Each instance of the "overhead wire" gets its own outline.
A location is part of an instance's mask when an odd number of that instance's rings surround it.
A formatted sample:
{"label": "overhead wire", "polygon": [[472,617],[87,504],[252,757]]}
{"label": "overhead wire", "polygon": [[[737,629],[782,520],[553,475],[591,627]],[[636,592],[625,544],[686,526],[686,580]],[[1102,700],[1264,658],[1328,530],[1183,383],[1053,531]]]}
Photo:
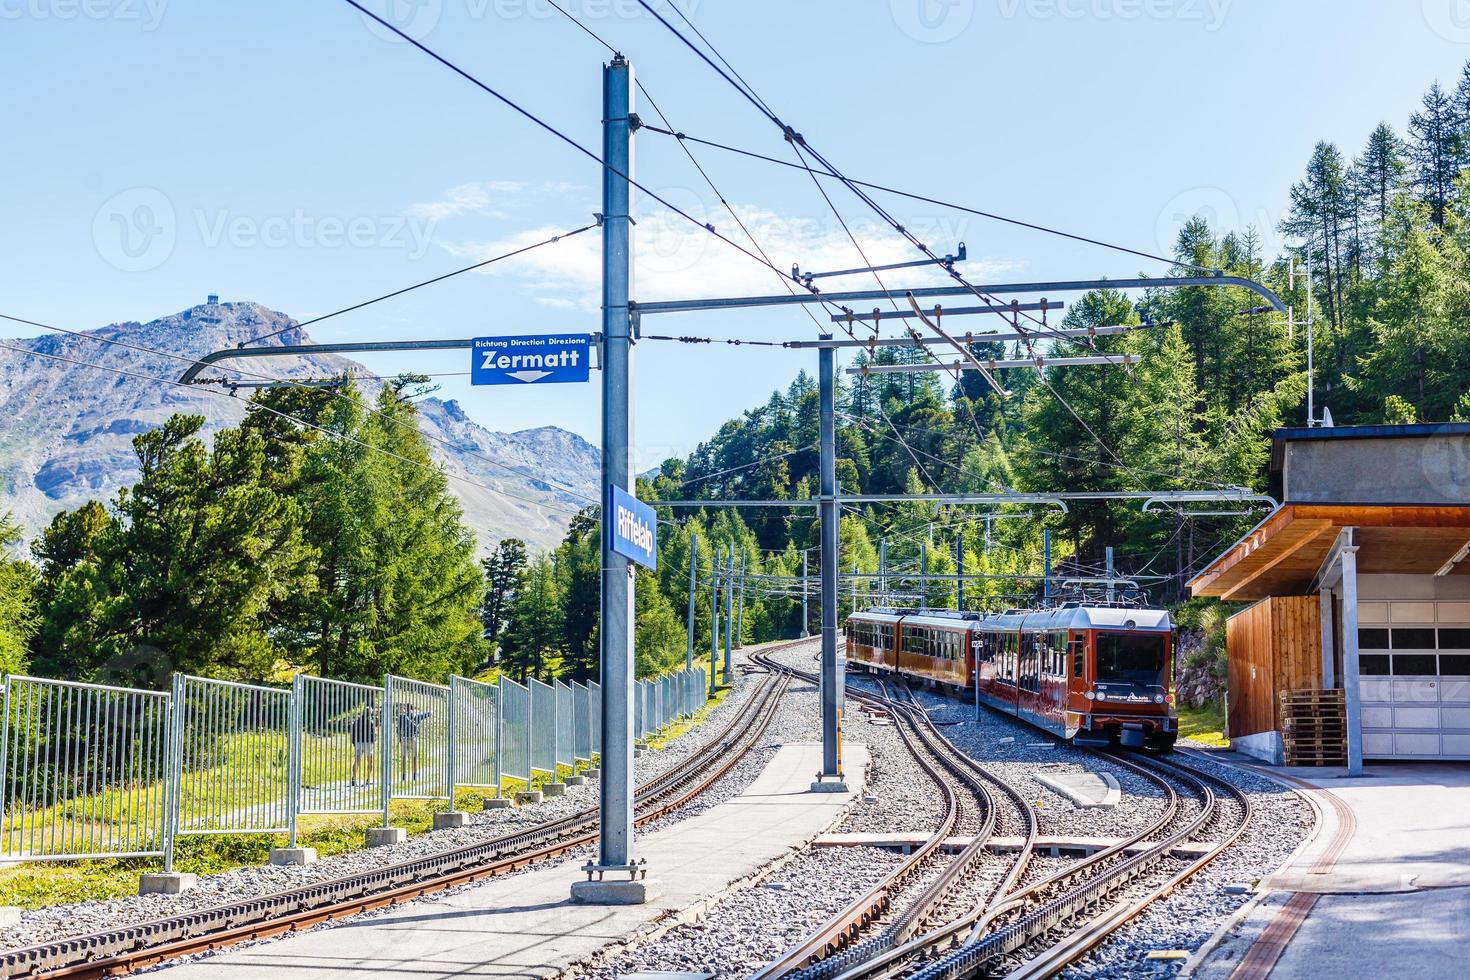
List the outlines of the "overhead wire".
{"label": "overhead wire", "polygon": [[356,0],[342,0],[359,12],[500,102],[533,124],[630,184],[680,217],[697,226],[753,260],[780,273],[772,264],[720,232],[710,223],[702,222],[628,174],[604,161],[601,156],[484,81],[365,7]]}
{"label": "overhead wire", "polygon": [[294,330],[300,329],[407,293],[499,262],[566,239],[600,226],[600,219],[574,230],[557,234],[545,239],[435,277],[341,309],[303,321],[298,322],[274,332],[239,342],[236,348],[243,348]]}
{"label": "overhead wire", "polygon": [[[530,474],[452,441],[423,430],[411,423],[364,404],[360,406],[363,411],[373,416],[420,433],[426,438],[458,453],[477,459],[521,477],[531,477],[580,500],[596,505],[598,501],[562,481],[539,474]],[[118,347],[151,356],[174,360],[194,366],[212,366],[198,358],[45,323],[0,312],[0,319],[35,327],[89,342]],[[323,393],[339,399],[350,400],[341,392],[291,379],[284,379],[236,368],[234,373],[285,387],[291,387],[306,391]],[[214,390],[197,383],[172,382],[185,389]]]}
{"label": "overhead wire", "polygon": [[[546,501],[524,496],[459,475],[432,464],[413,459],[342,433],[336,432],[291,414],[257,402],[248,402],[249,406],[337,440],[349,443],[411,465],[442,474],[447,478],[502,496],[543,507]],[[22,355],[38,357],[152,383],[170,385],[191,390],[200,390],[228,399],[239,405],[239,400],[228,393],[210,388],[201,388],[170,378],[150,375],[57,354],[20,347],[0,341],[0,348]]]}

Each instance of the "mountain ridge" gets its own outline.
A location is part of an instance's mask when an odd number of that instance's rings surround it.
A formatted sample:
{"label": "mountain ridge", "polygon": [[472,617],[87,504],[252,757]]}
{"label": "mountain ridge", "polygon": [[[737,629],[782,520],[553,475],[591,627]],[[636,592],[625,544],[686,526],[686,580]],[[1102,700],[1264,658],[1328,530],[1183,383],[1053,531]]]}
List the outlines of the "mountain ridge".
{"label": "mountain ridge", "polygon": [[[312,343],[309,334],[287,315],[254,302],[205,303],[156,320],[118,322],[72,335],[56,333],[5,342],[28,353],[0,349],[0,479],[0,512],[11,510],[28,538],[38,534],[56,513],[92,499],[107,501],[137,476],[130,440],[178,411],[204,415],[206,437],[241,420],[250,388],[228,391],[224,378],[248,382],[256,375],[297,380],[352,373],[366,392],[375,394],[381,383],[360,363],[336,354],[273,357],[267,365],[236,361],[206,372],[199,386],[173,384],[190,360],[282,330],[259,346]],[[580,436],[551,425],[500,433],[475,422],[456,399],[418,398],[419,425],[465,511],[465,521],[476,533],[483,551],[505,536],[521,537],[534,549],[555,547],[576,510],[597,499],[600,467],[599,451]],[[97,343],[97,339],[116,341],[146,350]]]}

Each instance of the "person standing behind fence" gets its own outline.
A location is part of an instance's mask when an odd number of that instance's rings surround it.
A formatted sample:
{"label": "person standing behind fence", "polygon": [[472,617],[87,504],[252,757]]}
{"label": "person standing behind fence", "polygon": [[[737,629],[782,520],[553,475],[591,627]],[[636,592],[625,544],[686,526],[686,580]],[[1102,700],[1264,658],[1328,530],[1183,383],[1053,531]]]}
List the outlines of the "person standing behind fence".
{"label": "person standing behind fence", "polygon": [[369,703],[361,708],[357,715],[352,718],[348,725],[348,731],[353,751],[350,785],[356,787],[359,783],[358,775],[360,767],[365,769],[361,784],[365,786],[371,781],[366,777],[372,773],[372,760],[376,743],[380,712],[373,703]]}
{"label": "person standing behind fence", "polygon": [[402,704],[397,719],[397,733],[400,761],[400,781],[418,778],[418,749],[417,744],[422,722],[431,716],[431,711],[414,712],[409,704]]}

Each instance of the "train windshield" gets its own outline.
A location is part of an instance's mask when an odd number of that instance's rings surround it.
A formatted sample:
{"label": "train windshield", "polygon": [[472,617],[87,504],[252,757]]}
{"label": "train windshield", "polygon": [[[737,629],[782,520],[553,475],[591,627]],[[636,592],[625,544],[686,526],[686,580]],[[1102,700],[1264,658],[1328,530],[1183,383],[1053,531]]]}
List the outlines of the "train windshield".
{"label": "train windshield", "polygon": [[1136,633],[1098,633],[1096,643],[1096,678],[1099,683],[1127,684],[1138,687],[1162,687],[1165,655],[1165,636],[1158,634]]}

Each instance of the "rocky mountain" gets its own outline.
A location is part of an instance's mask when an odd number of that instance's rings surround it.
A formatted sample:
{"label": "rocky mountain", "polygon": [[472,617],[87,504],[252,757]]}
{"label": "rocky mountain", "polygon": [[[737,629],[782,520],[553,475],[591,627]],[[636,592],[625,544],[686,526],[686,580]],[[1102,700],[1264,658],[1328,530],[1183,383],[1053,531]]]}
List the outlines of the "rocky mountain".
{"label": "rocky mountain", "polygon": [[[0,512],[11,510],[29,534],[35,534],[60,510],[73,508],[89,499],[108,499],[137,477],[130,439],[177,412],[197,413],[208,419],[206,432],[238,423],[251,390],[218,383],[186,387],[173,384],[194,357],[279,330],[287,331],[265,345],[310,343],[310,338],[289,316],[249,302],[209,303],[147,323],[118,323],[87,332],[86,336],[114,340],[147,350],[136,350],[56,333],[3,343],[35,354],[0,349]],[[598,492],[600,456],[595,448],[575,434],[551,426],[508,433],[492,431],[471,420],[457,401],[428,397],[419,400],[420,424],[437,458],[452,477],[450,486],[464,504],[466,520],[486,547],[504,536],[521,536],[535,549],[559,543],[571,515]],[[322,378],[348,371],[368,378],[373,373],[353,360],[333,355],[229,361],[224,370],[206,370],[202,378],[254,380],[243,373],[294,379]],[[100,364],[130,376],[97,369],[81,362]]]}

